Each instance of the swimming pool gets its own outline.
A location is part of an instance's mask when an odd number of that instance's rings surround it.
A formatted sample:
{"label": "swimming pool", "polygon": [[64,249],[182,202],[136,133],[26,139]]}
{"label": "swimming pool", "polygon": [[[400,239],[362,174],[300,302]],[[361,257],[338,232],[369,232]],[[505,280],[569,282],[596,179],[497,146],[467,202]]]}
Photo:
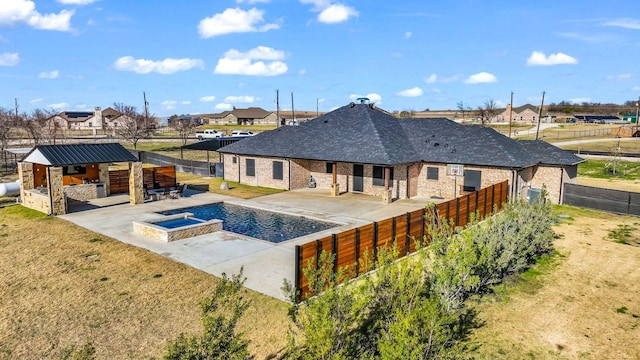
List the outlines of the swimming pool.
{"label": "swimming pool", "polygon": [[223,230],[232,232],[276,243],[336,227],[338,224],[320,221],[299,216],[295,216],[230,204],[216,203],[201,206],[177,209],[160,212],[160,214],[169,215],[186,212],[192,213],[195,218],[205,220],[219,219],[223,221]]}
{"label": "swimming pool", "polygon": [[181,219],[169,220],[157,222],[156,221],[155,225],[170,229],[186,226],[198,224],[202,223],[203,221],[198,219],[190,218],[183,218]]}

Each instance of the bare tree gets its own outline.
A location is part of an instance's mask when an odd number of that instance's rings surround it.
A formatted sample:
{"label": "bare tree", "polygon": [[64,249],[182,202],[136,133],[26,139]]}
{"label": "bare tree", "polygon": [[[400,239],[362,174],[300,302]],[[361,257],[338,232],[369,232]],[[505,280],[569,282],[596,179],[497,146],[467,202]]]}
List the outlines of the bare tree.
{"label": "bare tree", "polygon": [[20,127],[24,129],[32,139],[35,145],[43,143],[55,143],[58,126],[53,126],[53,128],[49,128],[49,121],[53,114],[53,113],[47,110],[40,109],[36,109],[29,114],[23,113],[17,116],[16,121]]}
{"label": "bare tree", "polygon": [[137,112],[137,109],[133,106],[115,102],[114,105],[114,109],[124,115],[115,126],[114,131],[117,136],[123,138],[124,140],[132,143],[134,149],[137,149],[137,144],[140,139],[147,138],[152,132],[150,127],[146,126],[145,115]]}
{"label": "bare tree", "polygon": [[176,115],[174,115],[169,118],[170,123],[170,127],[177,131],[182,141],[182,145],[186,145],[189,136],[198,125],[196,121],[195,121],[190,118],[182,118]]}
{"label": "bare tree", "polygon": [[464,103],[463,101],[459,101],[456,105],[458,110],[461,114],[464,122],[466,118],[466,114],[472,111],[472,109],[469,105]]}
{"label": "bare tree", "polygon": [[0,150],[3,155],[3,163],[7,163],[6,153],[5,151],[9,145],[10,135],[13,125],[13,113],[9,110],[0,107]]}
{"label": "bare tree", "polygon": [[497,110],[497,105],[493,99],[492,99],[485,101],[483,106],[478,106],[478,110],[480,115],[481,121],[483,126],[485,126],[495,117]]}

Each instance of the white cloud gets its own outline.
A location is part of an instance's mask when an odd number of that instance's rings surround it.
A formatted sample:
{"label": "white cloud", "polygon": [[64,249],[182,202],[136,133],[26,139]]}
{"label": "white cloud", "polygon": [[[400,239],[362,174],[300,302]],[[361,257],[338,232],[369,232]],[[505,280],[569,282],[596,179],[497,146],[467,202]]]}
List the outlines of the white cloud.
{"label": "white cloud", "polygon": [[58,78],[59,74],[59,71],[55,70],[48,72],[40,72],[38,75],[39,78],[44,79],[54,79]]}
{"label": "white cloud", "polygon": [[368,98],[370,103],[379,105],[382,104],[382,96],[376,93],[370,93],[366,95],[352,94],[350,96],[351,101],[355,101],[359,98]]}
{"label": "white cloud", "polygon": [[232,110],[233,106],[230,104],[222,103],[220,103],[215,105],[215,109],[218,110],[225,111]]}
{"label": "white cloud", "polygon": [[430,76],[424,79],[425,83],[429,84],[436,83],[438,79],[438,77],[437,75],[432,73]]}
{"label": "white cloud", "polygon": [[419,87],[414,87],[412,88],[406,89],[396,93],[397,96],[404,97],[418,97],[423,95],[423,90]]}
{"label": "white cloud", "polygon": [[547,57],[543,52],[533,51],[529,58],[527,60],[527,66],[548,66],[566,64],[576,64],[579,62],[574,58],[561,52],[555,54],[551,54]]}
{"label": "white cloud", "polygon": [[436,82],[443,83],[450,83],[456,81],[458,81],[462,77],[460,74],[447,77],[438,76],[437,74],[433,73],[428,77],[423,79],[425,83],[429,84],[438,83]]}
{"label": "white cloud", "polygon": [[6,25],[11,26],[20,23],[24,23],[36,29],[48,30],[67,31],[71,30],[70,21],[75,12],[72,10],[62,10],[57,14],[41,14],[36,10],[36,6],[34,2],[30,0],[4,0],[0,9],[0,25]]}
{"label": "white cloud", "polygon": [[60,102],[62,103],[56,103],[47,105],[47,108],[50,108],[54,110],[59,110],[70,107],[69,106],[69,104],[65,102]]}
{"label": "white cloud", "polygon": [[628,18],[620,18],[603,23],[604,26],[608,26],[619,27],[636,30],[640,30],[640,20],[636,19]]}
{"label": "white cloud", "polygon": [[95,2],[100,0],[57,0],[57,2],[62,4],[69,5],[87,5]]}
{"label": "white cloud", "polygon": [[302,76],[307,74],[307,70],[305,69],[300,69],[298,72],[298,74]]}
{"label": "white cloud", "polygon": [[38,103],[44,101],[44,99],[42,98],[37,98],[32,100],[28,103],[33,104]]}
{"label": "white cloud", "polygon": [[252,103],[256,100],[254,96],[226,96],[224,100],[225,103],[231,103],[229,104],[236,103]]}
{"label": "white cloud", "polygon": [[199,101],[204,102],[212,102],[217,98],[214,96],[204,96],[199,98]]}
{"label": "white cloud", "polygon": [[467,84],[494,83],[497,82],[497,78],[495,75],[485,72],[480,72],[469,77],[464,81]]}
{"label": "white cloud", "polygon": [[191,103],[191,101],[187,100],[183,100],[185,101],[181,101],[180,104],[183,105],[190,105]]}
{"label": "white cloud", "polygon": [[236,0],[236,3],[240,4],[242,3],[246,3],[250,5],[258,3],[268,3],[271,1],[269,0]]}
{"label": "white cloud", "polygon": [[318,16],[318,21],[324,23],[331,24],[340,23],[346,21],[351,17],[359,15],[358,11],[351,7],[345,5],[339,4],[334,4],[323,10],[322,10]]}
{"label": "white cloud", "polygon": [[314,4],[312,11],[319,12],[317,19],[320,22],[330,24],[340,23],[346,21],[351,17],[355,17],[359,16],[359,12],[354,8],[332,0],[300,0],[301,3],[306,4]]}
{"label": "white cloud", "polygon": [[581,98],[575,98],[569,99],[569,102],[576,104],[579,104],[585,102],[591,102],[591,98],[585,97]]}
{"label": "white cloud", "polygon": [[161,106],[166,110],[172,110],[176,108],[177,101],[173,100],[165,100],[161,102]]}
{"label": "white cloud", "polygon": [[609,75],[605,78],[608,80],[613,80],[620,81],[629,80],[633,78],[633,75],[628,73],[625,74]]}
{"label": "white cloud", "polygon": [[0,54],[0,66],[13,66],[17,65],[20,61],[20,59],[18,53],[2,53],[4,54]]}
{"label": "white cloud", "polygon": [[404,35],[405,39],[408,39],[412,37],[412,32],[407,31]]}
{"label": "white cloud", "polygon": [[[274,76],[286,73],[288,69],[287,64],[279,60],[284,58],[285,55],[283,51],[263,46],[259,46],[244,53],[237,51],[239,50],[232,49],[226,52],[223,58],[219,59],[213,74],[240,75],[263,76]],[[274,60],[266,63],[263,61],[253,61],[255,60]]]}
{"label": "white cloud", "polygon": [[247,11],[237,8],[227,8],[224,12],[216,14],[211,17],[208,17],[201,20],[198,26],[198,30],[201,38],[208,38],[230,33],[259,32],[265,32],[273,29],[277,29],[281,26],[277,23],[273,23],[257,26],[264,22],[263,15],[265,11],[254,8]]}
{"label": "white cloud", "polygon": [[168,58],[160,61],[156,61],[143,59],[136,59],[131,56],[124,56],[117,59],[113,66],[115,69],[123,71],[132,71],[141,74],[145,74],[155,72],[162,74],[171,74],[180,71],[185,71],[194,68],[203,68],[204,64],[202,60],[198,59],[183,58],[181,59]]}

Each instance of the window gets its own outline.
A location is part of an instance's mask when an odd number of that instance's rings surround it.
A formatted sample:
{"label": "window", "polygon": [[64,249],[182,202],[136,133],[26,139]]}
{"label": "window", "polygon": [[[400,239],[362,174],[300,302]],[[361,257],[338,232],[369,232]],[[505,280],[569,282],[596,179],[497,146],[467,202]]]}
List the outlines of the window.
{"label": "window", "polygon": [[[376,186],[383,186],[385,185],[384,174],[385,167],[379,166],[373,166],[373,185]],[[393,167],[390,168],[390,173],[389,186],[392,187],[393,185]]]}
{"label": "window", "polygon": [[463,191],[468,192],[478,191],[481,187],[481,171],[473,170],[465,170],[464,175],[464,180]]}
{"label": "window", "polygon": [[335,163],[327,162],[326,165],[326,173],[328,174],[332,174],[333,170],[333,164]]}
{"label": "window", "polygon": [[255,159],[246,159],[246,164],[245,162],[246,168],[246,176],[255,176]]}
{"label": "window", "polygon": [[439,178],[439,168],[435,167],[427,167],[427,180],[438,180]]}
{"label": "window", "polygon": [[232,158],[232,163],[235,164],[237,163],[237,158],[238,157],[234,156]]}
{"label": "window", "polygon": [[86,165],[71,165],[63,167],[63,175],[73,175],[86,174]]}
{"label": "window", "polygon": [[283,180],[283,162],[281,161],[273,161],[273,179],[279,180]]}

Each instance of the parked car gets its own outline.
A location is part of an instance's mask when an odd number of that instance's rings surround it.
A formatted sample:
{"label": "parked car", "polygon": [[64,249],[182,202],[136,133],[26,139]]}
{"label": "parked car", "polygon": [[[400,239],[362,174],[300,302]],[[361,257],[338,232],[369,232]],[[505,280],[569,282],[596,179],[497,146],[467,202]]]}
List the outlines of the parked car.
{"label": "parked car", "polygon": [[195,136],[200,140],[206,139],[209,138],[219,138],[224,137],[224,132],[212,129],[208,129],[200,132],[196,132]]}
{"label": "parked car", "polygon": [[231,136],[252,136],[256,135],[254,132],[245,130],[233,130]]}

